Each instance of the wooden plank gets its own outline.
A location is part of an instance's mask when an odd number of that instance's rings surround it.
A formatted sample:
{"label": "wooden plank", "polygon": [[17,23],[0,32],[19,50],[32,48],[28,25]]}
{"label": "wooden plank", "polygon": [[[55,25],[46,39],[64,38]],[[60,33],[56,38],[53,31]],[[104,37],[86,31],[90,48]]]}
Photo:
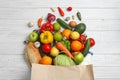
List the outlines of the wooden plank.
{"label": "wooden plank", "polygon": [[114,55],[114,52],[113,55],[97,55],[95,54],[92,59],[93,63],[95,67],[120,67],[120,60],[119,62],[120,58],[120,55]]}
{"label": "wooden plank", "polygon": [[[10,8],[0,8],[0,13],[1,11],[0,15],[0,19],[9,20],[37,20],[38,18],[43,16],[43,18],[46,18],[48,12],[49,14],[50,12],[53,13],[49,8],[37,8],[33,9],[35,8],[31,9],[20,9],[14,8],[16,9]],[[120,20],[120,16],[119,12],[120,14],[120,9],[85,9],[75,8],[72,12],[68,13],[70,12],[65,12],[65,16],[64,18],[68,16],[70,16],[75,15],[78,10],[81,12],[82,17],[83,21],[86,20]],[[57,10],[54,14],[58,17],[60,17],[59,13],[58,12]],[[66,8],[62,9],[66,11]]]}
{"label": "wooden plank", "polygon": [[120,30],[119,24],[120,26],[120,21],[118,20],[87,20],[82,22],[85,23],[87,27],[87,30],[91,30],[102,31],[116,31]]}
{"label": "wooden plank", "polygon": [[[119,28],[120,22],[120,20],[83,20],[85,21],[81,21],[86,24],[87,28],[87,30],[92,31],[120,31],[120,26]],[[0,24],[1,24],[0,30],[3,31],[9,29],[11,28],[9,27],[13,28],[17,28],[15,27],[19,28],[30,29],[31,30],[35,28],[37,28],[37,19],[35,20],[8,20],[2,19],[4,20],[0,20]],[[32,28],[28,28],[27,24],[29,21],[33,21],[35,26]]]}
{"label": "wooden plank", "polygon": [[112,78],[110,79],[114,78],[112,79],[116,78],[120,78],[120,67],[94,67],[94,72],[95,78],[109,78],[107,79]]}
{"label": "wooden plank", "polygon": [[[0,48],[1,54],[23,54],[24,52],[23,53],[25,46],[23,43],[23,42],[29,34],[33,29],[28,29],[27,27],[25,28],[24,26],[24,30],[22,27],[17,27],[16,25],[16,28],[12,28],[4,30],[4,28],[0,30],[0,35],[1,33],[0,37],[1,37],[0,41],[0,45],[3,47]],[[102,54],[106,55],[111,54],[119,54],[120,50],[119,48],[120,42],[120,37],[118,37],[120,33],[120,31],[86,31],[86,35],[87,33],[88,37],[92,37],[94,38],[96,42],[96,46],[90,49],[92,50],[89,50],[95,53],[93,54]]]}
{"label": "wooden plank", "polygon": [[[1,12],[0,15],[0,19],[15,20],[31,20],[35,19],[37,20],[38,18],[43,16],[44,18],[48,15],[46,14],[52,11],[48,8],[42,8],[38,9],[40,8],[32,9],[13,9],[5,8],[7,9],[1,8],[0,11]],[[81,13],[83,21],[84,20],[107,20],[105,19],[110,20],[120,20],[120,19],[119,15],[120,16],[119,12],[120,14],[120,9],[77,9],[75,8],[73,12],[69,13],[70,12],[65,12],[66,16],[65,14],[65,17],[70,16],[76,14],[77,11],[79,10]],[[54,14],[58,17],[60,17],[59,13],[58,12],[57,10]],[[65,8],[64,9],[65,11]]]}
{"label": "wooden plank", "polygon": [[[25,79],[29,80],[30,76],[30,69],[27,64],[25,60],[23,55],[0,55],[0,73],[1,77],[0,79],[3,80],[9,80],[7,79],[12,80],[16,79],[19,80],[25,80]],[[103,80],[103,79],[107,80],[111,79],[110,80],[114,79],[118,80],[120,78],[119,73],[120,75],[120,66],[119,68],[120,64],[119,61],[120,59],[117,57],[120,57],[120,55],[111,56],[109,55],[104,57],[104,55],[94,55],[94,58],[97,58],[93,60],[95,60],[96,63],[94,63],[94,74],[96,79],[94,80]],[[103,63],[105,62],[102,62],[102,60],[107,62]],[[109,59],[112,58],[112,60]],[[97,64],[100,63],[99,65]],[[111,60],[111,64],[110,62]],[[117,62],[114,62],[115,61]]]}
{"label": "wooden plank", "polygon": [[30,80],[30,69],[27,65],[24,59],[23,55],[18,55],[12,56],[8,55],[10,56],[4,55],[0,55],[0,79],[3,80]]}
{"label": "wooden plank", "polygon": [[118,36],[119,36],[119,33],[120,31],[89,31],[91,32],[87,31],[86,33],[88,36],[89,37],[93,37],[94,38],[96,42],[96,46],[90,49],[96,54],[105,54],[103,55],[110,54],[119,54],[120,50],[119,52],[119,42],[120,40]]}
{"label": "wooden plank", "polygon": [[54,7],[59,6],[66,7],[71,6],[75,7],[88,8],[120,8],[120,1],[118,0],[90,0],[92,1],[86,0],[79,0],[81,1],[76,0],[72,1],[74,0],[68,0],[70,1],[64,0],[49,0],[51,1],[45,0],[39,0],[41,1],[37,0],[36,1],[30,0],[18,0],[20,1],[16,0],[18,1],[14,0],[15,1],[7,0],[1,0],[0,7],[4,7],[7,8],[5,7],[18,8],[33,8],[48,7]]}

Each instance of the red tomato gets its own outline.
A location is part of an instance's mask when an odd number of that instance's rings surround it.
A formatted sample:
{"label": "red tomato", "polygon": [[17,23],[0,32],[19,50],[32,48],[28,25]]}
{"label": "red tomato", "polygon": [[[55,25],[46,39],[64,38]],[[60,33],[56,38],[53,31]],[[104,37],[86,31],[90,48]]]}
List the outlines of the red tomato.
{"label": "red tomato", "polygon": [[79,38],[79,41],[84,44],[86,41],[87,36],[85,34],[81,34]]}
{"label": "red tomato", "polygon": [[67,9],[68,11],[72,11],[72,7],[68,7]]}
{"label": "red tomato", "polygon": [[93,38],[89,38],[90,40],[90,45],[92,48],[95,44],[95,40]]}
{"label": "red tomato", "polygon": [[42,51],[45,53],[49,53],[51,49],[52,48],[50,44],[46,44],[42,45]]}
{"label": "red tomato", "polygon": [[82,50],[81,48],[80,52],[84,50],[85,46],[86,45],[82,44]]}

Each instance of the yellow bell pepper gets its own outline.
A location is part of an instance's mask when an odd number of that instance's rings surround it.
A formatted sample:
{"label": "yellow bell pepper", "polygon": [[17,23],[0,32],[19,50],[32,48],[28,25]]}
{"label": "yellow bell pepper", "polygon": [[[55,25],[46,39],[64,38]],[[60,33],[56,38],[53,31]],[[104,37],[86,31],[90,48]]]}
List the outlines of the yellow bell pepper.
{"label": "yellow bell pepper", "polygon": [[45,44],[52,43],[53,41],[53,36],[51,32],[49,31],[44,31],[44,32],[40,34],[40,38],[41,42]]}

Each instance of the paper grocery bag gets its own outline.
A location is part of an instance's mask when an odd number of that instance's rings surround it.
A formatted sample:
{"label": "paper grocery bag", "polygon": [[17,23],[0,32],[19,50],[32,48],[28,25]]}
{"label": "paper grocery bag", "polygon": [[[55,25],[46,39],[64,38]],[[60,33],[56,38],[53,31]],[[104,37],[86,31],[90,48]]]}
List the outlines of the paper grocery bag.
{"label": "paper grocery bag", "polygon": [[93,66],[91,65],[84,65],[70,66],[58,66],[46,65],[36,64],[32,64],[31,79],[32,80],[94,80],[93,70]]}

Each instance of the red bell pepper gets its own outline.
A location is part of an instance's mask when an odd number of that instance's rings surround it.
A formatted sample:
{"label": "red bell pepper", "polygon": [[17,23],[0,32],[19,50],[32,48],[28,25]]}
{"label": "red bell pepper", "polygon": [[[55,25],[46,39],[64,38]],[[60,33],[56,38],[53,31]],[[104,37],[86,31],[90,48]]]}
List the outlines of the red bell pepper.
{"label": "red bell pepper", "polygon": [[48,22],[44,24],[41,26],[40,32],[49,31],[52,33],[54,29],[53,25],[50,23]]}
{"label": "red bell pepper", "polygon": [[85,44],[87,36],[85,34],[81,34],[79,38],[79,41],[84,44]]}

